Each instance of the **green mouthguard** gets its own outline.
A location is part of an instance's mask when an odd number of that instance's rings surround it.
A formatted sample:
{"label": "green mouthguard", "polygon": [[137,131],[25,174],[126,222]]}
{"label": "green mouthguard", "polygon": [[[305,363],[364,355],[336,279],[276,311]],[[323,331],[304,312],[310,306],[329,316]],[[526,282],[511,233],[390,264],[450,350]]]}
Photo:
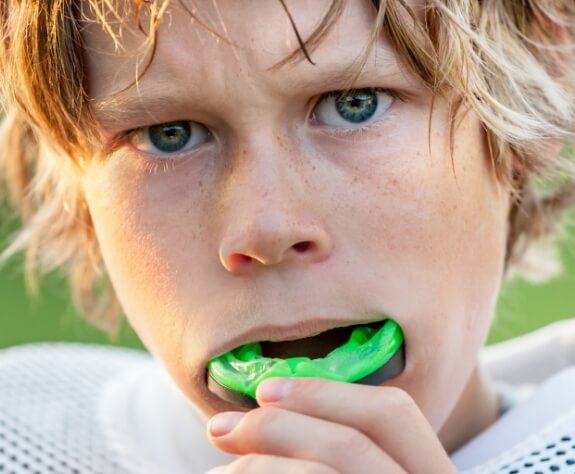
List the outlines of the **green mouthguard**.
{"label": "green mouthguard", "polygon": [[255,398],[256,388],[263,380],[273,377],[319,377],[335,381],[354,382],[372,374],[392,358],[401,347],[404,339],[401,328],[395,321],[387,319],[380,329],[364,326],[358,326],[353,329],[348,341],[330,352],[324,358],[310,359],[309,357],[269,358],[262,356],[262,350],[259,342],[248,343],[212,359],[208,364],[208,374],[222,386],[248,396]]}

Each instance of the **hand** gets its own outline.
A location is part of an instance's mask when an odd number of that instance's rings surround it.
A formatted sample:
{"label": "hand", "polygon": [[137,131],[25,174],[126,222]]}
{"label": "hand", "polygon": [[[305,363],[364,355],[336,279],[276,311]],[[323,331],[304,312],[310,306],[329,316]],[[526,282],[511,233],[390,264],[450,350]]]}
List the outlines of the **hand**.
{"label": "hand", "polygon": [[[446,474],[457,472],[434,431],[411,397],[403,390],[393,387],[380,387],[331,381],[318,378],[277,378],[267,379],[258,386],[256,397],[261,406],[248,412],[226,412],[215,415],[208,424],[208,436],[211,443],[223,451],[242,456],[230,464],[212,469],[206,474],[311,473],[323,474],[404,473]],[[229,421],[227,435],[218,421]]]}

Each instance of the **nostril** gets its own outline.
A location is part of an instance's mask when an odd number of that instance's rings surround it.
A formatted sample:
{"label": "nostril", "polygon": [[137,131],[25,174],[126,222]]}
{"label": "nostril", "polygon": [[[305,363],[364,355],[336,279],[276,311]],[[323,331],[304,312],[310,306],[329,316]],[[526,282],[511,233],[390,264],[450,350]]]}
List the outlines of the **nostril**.
{"label": "nostril", "polygon": [[232,266],[246,262],[248,262],[252,260],[253,259],[249,256],[244,254],[239,253],[235,253],[230,256],[229,261]]}
{"label": "nostril", "polygon": [[299,252],[304,252],[308,250],[311,246],[313,244],[309,241],[303,241],[295,244],[293,246],[294,249]]}

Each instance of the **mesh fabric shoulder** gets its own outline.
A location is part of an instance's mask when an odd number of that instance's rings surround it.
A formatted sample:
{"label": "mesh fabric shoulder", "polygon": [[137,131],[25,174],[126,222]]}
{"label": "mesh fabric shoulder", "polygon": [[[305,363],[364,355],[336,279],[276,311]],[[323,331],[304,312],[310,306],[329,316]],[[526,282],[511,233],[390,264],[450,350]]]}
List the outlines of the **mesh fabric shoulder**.
{"label": "mesh fabric shoulder", "polygon": [[0,351],[0,474],[38,473],[79,474],[89,473],[100,474],[128,474],[133,472],[130,462],[120,458],[107,444],[97,420],[98,400],[107,380],[123,371],[151,360],[151,355],[139,350],[78,343],[37,343],[11,347]]}
{"label": "mesh fabric shoulder", "polygon": [[451,457],[464,474],[489,474],[493,473],[512,474],[526,474],[563,473],[575,474],[575,397],[575,367],[569,367],[550,377],[538,387],[532,396],[516,405],[491,426],[477,436],[466,446]]}
{"label": "mesh fabric shoulder", "polygon": [[575,409],[563,415],[540,432],[533,434],[517,445],[491,460],[477,467],[462,472],[466,474],[541,474],[554,473],[575,474]]}

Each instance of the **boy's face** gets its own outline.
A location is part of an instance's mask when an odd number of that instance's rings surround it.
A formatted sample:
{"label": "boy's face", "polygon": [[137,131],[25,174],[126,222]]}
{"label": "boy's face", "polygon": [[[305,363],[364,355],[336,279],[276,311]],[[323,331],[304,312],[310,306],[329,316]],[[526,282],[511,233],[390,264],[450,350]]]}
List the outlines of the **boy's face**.
{"label": "boy's face", "polygon": [[[137,86],[124,91],[105,108],[97,104],[134,80],[136,58],[141,59],[143,35],[124,30],[124,50],[116,52],[107,34],[95,23],[85,30],[90,95],[94,97],[97,116],[109,139],[125,130],[176,121],[189,121],[171,128],[144,129],[103,160],[94,161],[84,177],[85,194],[107,269],[128,319],[150,351],[161,361],[182,390],[206,417],[222,410],[238,409],[208,392],[205,383],[206,364],[211,358],[246,342],[305,336],[335,327],[392,317],[403,327],[406,341],[406,365],[402,374],[388,383],[407,389],[437,430],[443,424],[475,366],[477,353],[488,331],[500,285],[507,230],[508,194],[498,186],[491,168],[480,123],[472,112],[455,131],[453,163],[449,151],[448,103],[436,100],[429,142],[428,125],[431,94],[415,76],[406,71],[384,38],[380,38],[355,86],[366,90],[350,107],[326,93],[346,87],[346,71],[367,45],[375,16],[367,1],[349,1],[340,18],[312,56],[315,66],[303,59],[275,70],[268,69],[299,46],[280,2],[195,1],[198,17],[234,44],[227,44],[193,21],[177,2],[173,2],[160,25],[154,61]],[[289,2],[302,38],[308,38],[332,1]],[[149,173],[151,164],[160,159],[169,164]],[[130,29],[137,29],[128,13]]]}

